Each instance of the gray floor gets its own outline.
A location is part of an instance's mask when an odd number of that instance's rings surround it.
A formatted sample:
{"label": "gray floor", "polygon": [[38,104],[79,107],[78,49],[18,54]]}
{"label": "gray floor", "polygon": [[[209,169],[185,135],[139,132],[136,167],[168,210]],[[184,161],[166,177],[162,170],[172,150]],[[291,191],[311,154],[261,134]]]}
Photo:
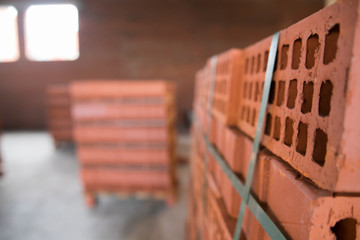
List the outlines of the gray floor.
{"label": "gray floor", "polygon": [[[176,205],[170,208],[162,201],[149,199],[141,200],[134,198],[120,199],[115,196],[101,196],[99,205],[94,209],[89,209],[84,205],[81,185],[78,176],[78,166],[74,149],[69,145],[56,150],[49,135],[45,132],[29,133],[4,133],[1,143],[1,148],[5,171],[5,175],[0,181],[0,240],[54,240],[58,239],[65,240],[112,240],[155,239],[159,240],[164,239],[169,240],[184,239],[185,233],[185,222],[187,211],[187,189],[187,181],[189,173],[188,165],[179,166],[180,186],[180,197]],[[188,153],[188,137],[182,137],[179,142],[183,145],[180,148],[183,156]]]}

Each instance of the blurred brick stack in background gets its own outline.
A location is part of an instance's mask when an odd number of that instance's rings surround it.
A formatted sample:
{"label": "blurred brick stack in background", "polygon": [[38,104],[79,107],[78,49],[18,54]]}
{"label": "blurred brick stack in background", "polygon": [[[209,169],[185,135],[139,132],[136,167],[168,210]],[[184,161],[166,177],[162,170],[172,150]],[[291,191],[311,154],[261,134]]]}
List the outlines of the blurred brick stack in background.
{"label": "blurred brick stack in background", "polygon": [[46,103],[47,105],[47,117],[48,127],[52,136],[54,140],[55,145],[57,146],[61,143],[73,141],[72,132],[71,106],[71,101],[69,93],[69,86],[66,84],[55,84],[47,87],[46,95],[47,95]]}
{"label": "blurred brick stack in background", "polygon": [[[360,10],[359,1],[341,1],[322,10],[280,32],[277,60],[272,81],[261,143],[262,145],[251,188],[251,192],[283,234],[290,239],[360,239],[360,148],[357,142],[360,136],[359,118],[360,72]],[[213,77],[210,61],[196,76],[194,107],[195,117],[192,130],[193,138],[193,146],[191,164],[191,180],[189,203],[188,239],[232,239],[242,199],[220,166],[206,147],[203,135],[207,135],[212,145],[243,183],[247,177],[247,173],[261,100],[271,36],[242,50],[231,50],[217,56],[216,73]],[[248,207],[242,228],[244,239],[270,239]],[[214,94],[209,94],[212,79],[215,83]],[[210,98],[212,96],[212,108],[208,109]],[[208,158],[207,169],[204,160]]]}
{"label": "blurred brick stack in background", "polygon": [[77,152],[81,167],[81,176],[88,206],[93,206],[96,202],[96,196],[102,192],[128,194],[147,195],[159,198],[164,198],[171,204],[175,199],[176,182],[175,135],[176,116],[175,107],[175,87],[170,83],[163,81],[80,81],[71,83],[70,89],[72,100],[72,114],[74,125],[74,138],[77,145]]}

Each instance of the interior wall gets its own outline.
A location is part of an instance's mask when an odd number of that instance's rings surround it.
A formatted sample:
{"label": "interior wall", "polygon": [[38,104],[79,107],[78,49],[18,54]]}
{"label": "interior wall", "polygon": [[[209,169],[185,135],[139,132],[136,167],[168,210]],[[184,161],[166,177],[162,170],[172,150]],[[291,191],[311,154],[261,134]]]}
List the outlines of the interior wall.
{"label": "interior wall", "polygon": [[80,29],[79,35],[80,43],[80,56],[78,60],[65,62],[31,62],[24,57],[23,24],[23,12],[30,3],[40,3],[32,0],[8,1],[18,9],[21,58],[18,62],[0,63],[0,113],[5,129],[40,129],[45,127],[45,89],[48,84],[85,79],[165,79],[175,81],[178,86],[177,106],[180,126],[184,126],[185,113],[191,109],[195,71],[202,67],[210,56],[233,47],[244,47],[292,24],[323,7],[323,0],[296,0],[292,1],[282,0],[257,1],[231,0],[222,1],[196,0],[84,0],[75,2],[79,9]]}

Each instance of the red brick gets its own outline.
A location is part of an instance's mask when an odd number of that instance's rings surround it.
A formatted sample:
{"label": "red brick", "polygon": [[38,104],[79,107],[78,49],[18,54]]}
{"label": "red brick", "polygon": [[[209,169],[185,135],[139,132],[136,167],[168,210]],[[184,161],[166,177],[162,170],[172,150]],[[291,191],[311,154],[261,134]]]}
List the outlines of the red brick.
{"label": "red brick", "polygon": [[138,80],[134,81],[128,81],[124,80],[120,81],[106,80],[99,81],[98,79],[93,81],[78,81],[70,83],[70,90],[73,100],[88,99],[104,99],[108,98],[113,99],[119,98],[134,97],[163,97],[167,96],[169,92],[174,92],[175,88],[173,84],[160,80],[142,81]]}
{"label": "red brick", "polygon": [[[265,123],[265,133],[261,143],[269,150],[289,163],[295,168],[322,188],[338,192],[360,192],[360,163],[360,149],[355,143],[360,133],[357,110],[359,87],[357,83],[359,70],[358,66],[359,18],[359,6],[358,1],[347,0],[339,2],[320,11],[280,32],[279,50],[277,66],[274,76],[268,107],[268,118]],[[254,137],[257,117],[261,99],[262,86],[265,78],[266,51],[270,48],[271,36],[243,50],[245,59],[244,69],[245,73],[241,83],[237,123],[238,127],[249,136]]]}
{"label": "red brick", "polygon": [[216,239],[228,239],[228,240],[232,239],[232,235],[233,235],[236,222],[236,219],[230,217],[226,214],[226,210],[224,205],[220,197],[216,192],[219,191],[213,189],[214,184],[211,183],[211,177],[208,177],[209,185],[209,189],[208,187],[207,192],[206,199],[207,197],[206,206],[206,225],[209,230],[209,240]]}
{"label": "red brick", "polygon": [[111,164],[116,165],[125,164],[148,165],[167,165],[171,162],[173,162],[172,157],[168,148],[166,145],[161,148],[155,146],[154,148],[143,146],[145,147],[137,147],[119,146],[117,144],[108,146],[104,145],[78,145],[77,150],[77,156],[81,163],[86,164]]}
{"label": "red brick", "polygon": [[259,164],[265,166],[267,174],[262,174],[262,184],[266,189],[261,199],[268,206],[267,211],[272,213],[275,217],[275,223],[282,227],[290,237],[292,239],[335,239],[332,229],[338,222],[347,219],[354,219],[357,223],[353,225],[351,223],[347,223],[339,229],[342,237],[348,236],[346,239],[355,239],[355,235],[351,238],[348,234],[354,233],[359,238],[360,206],[360,196],[334,196],[332,193],[319,189],[303,179],[299,179],[299,175],[288,166],[274,157],[264,153],[260,155]]}
{"label": "red brick", "polygon": [[[300,174],[277,158],[267,152],[262,152],[259,157],[252,185],[252,191],[263,206],[266,206],[265,210],[277,225],[292,239],[333,239],[332,229],[336,223],[346,219],[354,219],[357,224],[360,222],[360,198],[356,195],[334,195],[330,192],[318,188],[303,178],[299,178]],[[223,199],[224,208],[223,213],[235,217],[241,203],[241,199],[233,188],[226,176],[221,176],[219,185],[219,178],[216,173],[220,168],[213,159],[209,157],[210,163],[213,166],[208,170],[215,173],[214,179],[208,183],[209,188],[218,188],[217,190],[213,190],[217,196]],[[247,212],[244,221],[243,229],[247,239],[270,239],[250,212]],[[359,225],[352,225],[351,220],[345,225],[352,229]],[[245,151],[245,155],[251,152],[251,148],[246,151],[246,148],[241,148],[241,152]],[[250,141],[246,136],[238,135],[245,141]],[[341,231],[345,231],[346,227],[342,227],[340,222],[339,227]],[[247,162],[250,158],[238,158]]]}
{"label": "red brick", "polygon": [[74,120],[79,121],[89,121],[119,119],[165,119],[168,117],[169,113],[172,109],[168,104],[148,105],[112,103],[96,102],[91,102],[89,103],[76,103],[76,105],[72,107],[72,115]]}
{"label": "red brick", "polygon": [[217,60],[213,100],[212,112],[217,119],[226,125],[234,125],[236,122],[236,116],[238,101],[238,87],[239,89],[243,68],[237,67],[242,64],[242,51],[239,49],[232,49],[218,55],[217,56]]}
{"label": "red brick", "polygon": [[132,143],[137,142],[141,143],[148,142],[156,143],[157,142],[164,143],[170,140],[172,137],[167,128],[146,128],[142,127],[132,128],[123,128],[108,126],[110,127],[98,126],[89,127],[83,126],[77,126],[74,130],[74,137],[77,143],[102,143],[121,142]]}
{"label": "red brick", "polygon": [[[223,196],[220,189],[216,186],[215,182],[209,174],[208,177],[207,202],[207,207],[206,226],[212,230],[209,234],[212,238],[208,239],[232,239],[235,229],[237,214],[235,217],[230,215],[227,211],[226,204],[223,199]],[[240,240],[247,239],[260,239],[264,236],[264,232],[262,231],[261,226],[253,215],[247,207],[245,212],[243,228],[243,234],[241,234]],[[239,205],[240,207],[241,197],[240,199]],[[216,238],[217,235],[220,238]]]}
{"label": "red brick", "polygon": [[168,188],[172,183],[169,173],[169,170],[145,169],[138,168],[102,167],[89,167],[83,166],[81,169],[81,177],[86,189],[94,187],[118,187],[120,190],[123,186],[124,189],[129,188],[145,188],[143,189],[151,188],[158,189],[164,188]]}

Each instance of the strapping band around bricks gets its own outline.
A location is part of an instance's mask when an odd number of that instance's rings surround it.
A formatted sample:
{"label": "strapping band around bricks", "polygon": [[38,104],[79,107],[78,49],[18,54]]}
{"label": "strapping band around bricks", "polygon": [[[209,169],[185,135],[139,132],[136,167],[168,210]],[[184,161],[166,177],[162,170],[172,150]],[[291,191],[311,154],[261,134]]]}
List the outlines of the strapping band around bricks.
{"label": "strapping band around bricks", "polygon": [[[273,75],[276,58],[280,33],[281,32],[276,32],[273,37],[270,48],[268,61],[265,78],[264,86],[258,118],[254,142],[246,179],[245,186],[245,193],[243,194],[235,231],[233,239],[238,240],[240,236],[242,228],[242,225],[245,213],[246,207],[249,203],[250,189],[253,177],[253,175],[258,155],[259,147],[260,142],[261,138],[267,103],[268,101],[271,83]],[[282,239],[277,236],[276,239]],[[269,233],[263,225],[265,230]]]}
{"label": "strapping band around bricks", "polygon": [[[250,191],[253,175],[257,159],[262,132],[264,119],[271,85],[276,58],[280,33],[278,31],[273,37],[271,44],[265,78],[264,88],[262,96],[261,104],[257,122],[256,133],[246,180],[245,185],[238,178],[218,152],[213,148],[206,135],[205,138],[206,147],[230,180],[232,184],[242,198],[239,214],[237,221],[233,238],[235,240],[239,240],[241,233],[242,225],[244,217],[246,206],[249,208],[271,239],[286,240],[284,236],[274,223],[251,194]],[[211,85],[210,84],[209,105],[210,107],[212,103],[213,86]],[[214,66],[212,63],[212,73],[211,84],[213,83],[215,73]],[[207,165],[207,158],[205,161],[205,166]],[[206,198],[203,194],[203,200]],[[204,171],[206,171],[205,167]]]}

